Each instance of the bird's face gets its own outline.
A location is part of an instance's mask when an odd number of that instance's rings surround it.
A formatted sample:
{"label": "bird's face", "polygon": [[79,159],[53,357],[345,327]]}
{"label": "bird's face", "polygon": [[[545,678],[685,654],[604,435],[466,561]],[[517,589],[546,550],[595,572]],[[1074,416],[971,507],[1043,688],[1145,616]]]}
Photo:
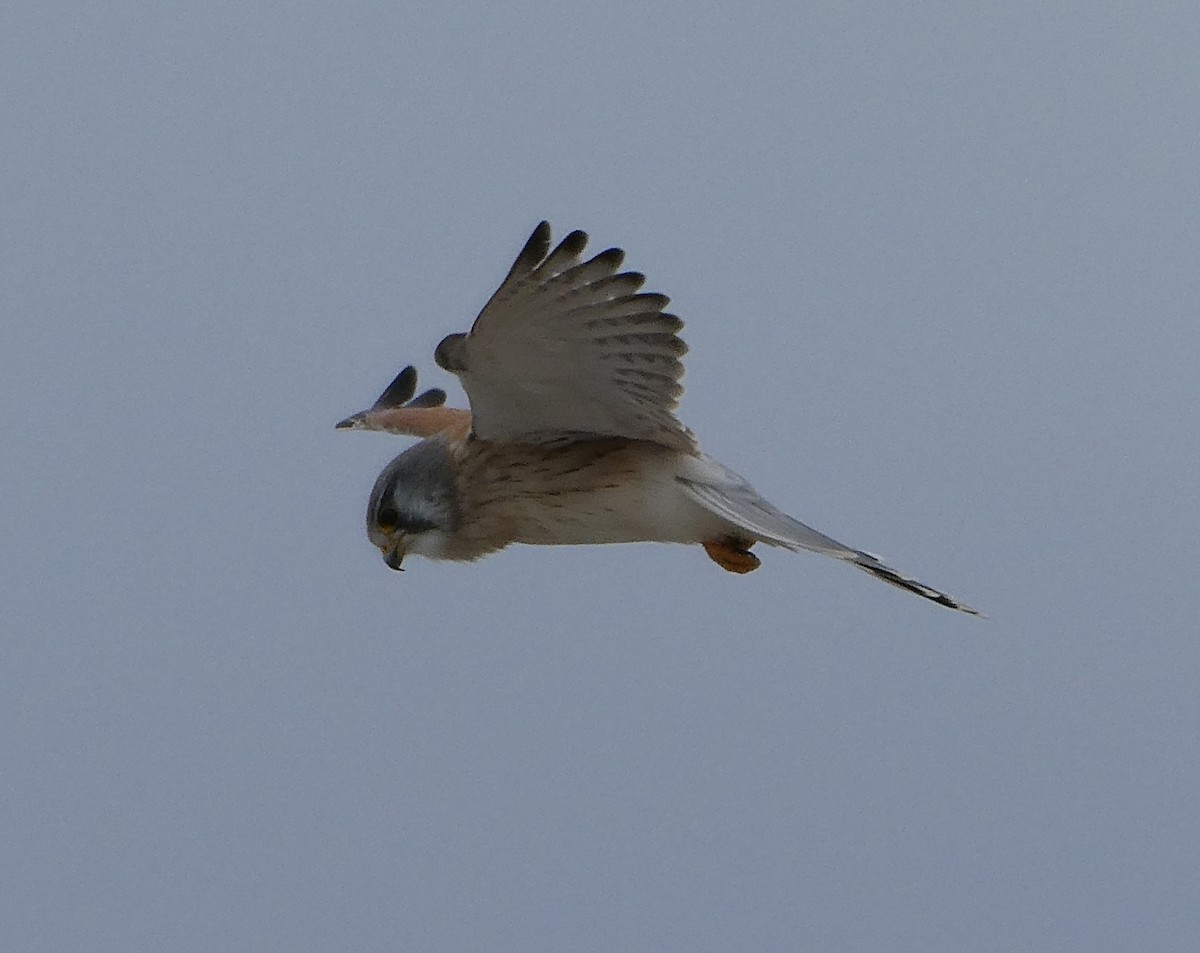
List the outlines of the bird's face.
{"label": "bird's face", "polygon": [[381,473],[370,496],[367,513],[367,530],[369,539],[381,552],[388,567],[400,571],[404,557],[411,552],[437,558],[444,550],[446,541],[456,528],[458,520],[457,494],[452,461],[445,441],[432,438],[416,445],[393,460]]}

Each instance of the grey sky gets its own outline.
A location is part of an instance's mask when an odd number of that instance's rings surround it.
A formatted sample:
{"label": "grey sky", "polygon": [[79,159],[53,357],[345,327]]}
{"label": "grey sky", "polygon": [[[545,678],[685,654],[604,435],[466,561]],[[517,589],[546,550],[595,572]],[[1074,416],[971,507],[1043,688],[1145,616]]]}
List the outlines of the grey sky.
{"label": "grey sky", "polygon": [[[0,21],[2,202],[0,392],[5,419],[0,696],[0,943],[5,950],[837,951],[1180,950],[1200,946],[1200,720],[1198,624],[1200,273],[1200,12],[1189,4],[771,4],[681,7],[611,4],[14,4]],[[905,595],[835,562],[769,550],[760,572],[734,578],[681,546],[515,549],[470,566],[414,562],[403,576],[387,571],[361,526],[369,486],[402,440],[333,431],[336,420],[367,405],[405,362],[463,399],[430,357],[443,334],[465,329],[540,218],[621,247],[685,320],[690,351],[682,416],[710,451],[799,518],[979,607],[992,617],[981,623]]]}

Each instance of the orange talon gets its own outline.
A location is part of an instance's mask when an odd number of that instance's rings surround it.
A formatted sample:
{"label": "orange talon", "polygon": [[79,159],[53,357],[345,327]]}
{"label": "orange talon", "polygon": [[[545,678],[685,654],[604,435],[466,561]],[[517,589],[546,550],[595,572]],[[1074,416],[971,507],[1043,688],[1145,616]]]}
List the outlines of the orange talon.
{"label": "orange talon", "polygon": [[760,559],[749,551],[740,541],[726,539],[718,541],[704,542],[703,546],[710,559],[729,572],[744,574],[752,571],[761,565]]}

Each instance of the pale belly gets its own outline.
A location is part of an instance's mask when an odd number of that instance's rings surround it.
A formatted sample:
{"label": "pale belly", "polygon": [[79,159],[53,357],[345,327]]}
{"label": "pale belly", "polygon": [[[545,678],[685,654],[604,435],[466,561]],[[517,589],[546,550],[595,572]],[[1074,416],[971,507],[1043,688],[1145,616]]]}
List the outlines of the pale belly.
{"label": "pale belly", "polygon": [[521,477],[508,483],[519,492],[504,493],[487,502],[487,509],[506,514],[509,541],[537,545],[597,544],[648,541],[699,543],[729,535],[731,525],[687,496],[677,480],[679,452],[647,444],[581,445],[543,451],[539,456],[520,461]]}
{"label": "pale belly", "polygon": [[521,528],[515,542],[544,545],[619,543],[646,541],[697,543],[723,535],[729,528],[724,521],[686,497],[672,477],[669,481],[653,479],[633,481],[619,487],[583,490],[527,502],[522,508]]}

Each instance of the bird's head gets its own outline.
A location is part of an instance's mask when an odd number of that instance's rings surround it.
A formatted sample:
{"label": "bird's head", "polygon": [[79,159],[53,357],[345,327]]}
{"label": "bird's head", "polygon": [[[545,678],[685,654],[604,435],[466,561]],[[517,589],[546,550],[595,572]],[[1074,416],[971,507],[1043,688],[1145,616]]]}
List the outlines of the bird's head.
{"label": "bird's head", "polygon": [[443,439],[430,438],[413,446],[390,462],[377,479],[369,500],[367,512],[367,531],[370,541],[381,550],[387,566],[400,571],[403,558],[410,552],[433,558],[444,557],[447,542],[458,526],[457,489],[449,446]]}

